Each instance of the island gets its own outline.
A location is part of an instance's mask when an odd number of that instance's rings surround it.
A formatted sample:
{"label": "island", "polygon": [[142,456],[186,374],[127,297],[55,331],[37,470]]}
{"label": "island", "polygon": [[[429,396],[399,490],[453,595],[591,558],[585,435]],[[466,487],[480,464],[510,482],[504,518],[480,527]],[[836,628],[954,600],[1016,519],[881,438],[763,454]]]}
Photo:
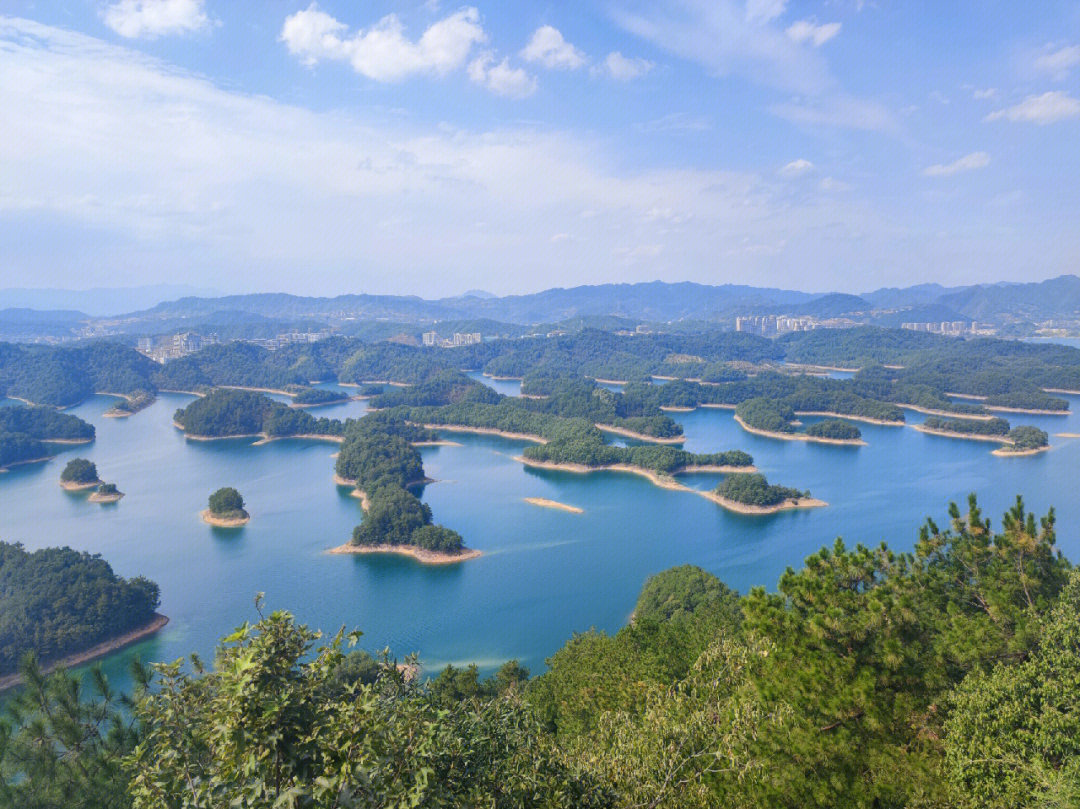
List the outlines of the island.
{"label": "island", "polygon": [[703,496],[731,511],[748,515],[760,515],[771,514],[786,510],[822,507],[828,505],[823,501],[812,498],[810,492],[769,484],[765,476],[757,473],[731,474],[711,492],[700,492]]}
{"label": "island", "polygon": [[309,387],[298,390],[292,397],[291,407],[305,408],[322,406],[350,401],[353,397],[348,394],[323,388],[313,388]]}
{"label": "island", "polygon": [[740,402],[736,407],[734,419],[746,431],[757,435],[784,440],[794,440],[836,445],[865,446],[866,442],[862,440],[859,428],[845,420],[833,418],[814,424],[802,431],[797,430],[796,411],[792,405],[781,400],[758,397]]}
{"label": "island", "polygon": [[243,526],[249,522],[250,516],[245,509],[244,499],[236,489],[231,487],[223,487],[211,494],[208,500],[208,508],[199,513],[203,521],[213,526],[223,528],[233,528]]}
{"label": "island", "polygon": [[68,491],[80,491],[98,487],[103,482],[99,479],[96,464],[84,458],[75,458],[68,462],[60,476],[60,486]]}
{"label": "island", "polygon": [[0,623],[0,692],[19,684],[18,665],[24,655],[31,652],[45,669],[79,666],[153,634],[167,624],[167,619],[155,612],[159,602],[159,590],[156,584],[142,577],[127,579],[117,576],[106,561],[95,555],[65,548],[49,548],[29,552],[20,544],[0,542],[0,614],[5,617]]}
{"label": "island", "polygon": [[580,514],[584,513],[584,509],[546,498],[534,497],[526,497],[522,500],[529,504],[541,507],[564,511],[569,513]]}
{"label": "island", "polygon": [[316,418],[301,410],[289,407],[256,391],[230,388],[219,388],[211,391],[175,412],[173,420],[175,425],[184,431],[187,437],[196,440],[235,438],[259,438],[266,440],[289,437],[340,440],[345,426],[343,422],[326,418]]}
{"label": "island", "polygon": [[47,460],[55,455],[55,450],[48,445],[54,444],[80,444],[93,442],[96,428],[76,416],[58,412],[52,407],[19,405],[0,407],[0,470],[17,465]]}
{"label": "island", "polygon": [[156,396],[152,392],[143,390],[129,394],[117,393],[105,394],[118,397],[119,401],[107,410],[102,416],[108,418],[126,418],[151,405],[156,400]]}
{"label": "island", "polygon": [[117,502],[124,497],[124,493],[119,491],[115,483],[103,483],[97,487],[96,491],[89,496],[88,502],[104,504]]}

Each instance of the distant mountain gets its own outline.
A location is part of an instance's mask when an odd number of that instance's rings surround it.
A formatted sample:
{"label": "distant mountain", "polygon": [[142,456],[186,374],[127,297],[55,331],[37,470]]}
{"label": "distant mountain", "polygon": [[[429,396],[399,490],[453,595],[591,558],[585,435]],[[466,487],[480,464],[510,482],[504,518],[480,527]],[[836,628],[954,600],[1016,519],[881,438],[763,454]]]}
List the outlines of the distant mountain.
{"label": "distant mountain", "polygon": [[900,327],[905,323],[971,322],[973,319],[942,304],[932,303],[923,305],[918,305],[882,314],[876,314],[870,319],[873,325],[892,328]]}
{"label": "distant mountain", "polygon": [[1035,321],[1058,318],[1080,318],[1080,278],[1074,275],[1064,275],[1059,277],[1040,282],[972,287],[942,296],[938,302],[980,321],[1002,319]]}
{"label": "distant mountain", "polygon": [[864,314],[870,312],[873,308],[871,303],[859,296],[841,293],[831,293],[797,305],[787,309],[791,314],[824,318],[837,317],[850,314]]}
{"label": "distant mountain", "polygon": [[150,307],[163,300],[173,299],[185,295],[216,295],[216,290],[176,284],[161,284],[145,286],[73,290],[42,288],[20,288],[0,289],[0,308],[9,307],[43,310],[79,310],[93,316],[103,317]]}
{"label": "distant mountain", "polygon": [[860,296],[868,301],[877,309],[899,309],[936,303],[943,295],[960,292],[974,288],[970,286],[962,287],[947,287],[934,283],[928,283],[905,288],[882,288],[869,293],[864,293]]}
{"label": "distant mountain", "polygon": [[9,339],[25,339],[46,336],[73,336],[78,328],[90,320],[90,316],[80,311],[68,310],[56,310],[42,311],[26,308],[10,308],[0,310],[0,338]]}

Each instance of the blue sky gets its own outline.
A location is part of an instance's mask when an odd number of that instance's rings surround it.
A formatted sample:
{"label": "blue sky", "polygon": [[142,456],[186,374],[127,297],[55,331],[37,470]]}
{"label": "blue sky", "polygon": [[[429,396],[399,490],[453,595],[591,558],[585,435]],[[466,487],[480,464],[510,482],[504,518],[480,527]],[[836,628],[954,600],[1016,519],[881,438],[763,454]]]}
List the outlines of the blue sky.
{"label": "blue sky", "polygon": [[932,281],[950,284],[1044,278],[1080,270],[1080,2],[915,2],[911,0],[701,0],[552,3],[345,2],[181,0],[4,3],[0,38],[0,287],[86,287],[171,282],[242,292],[455,294],[474,287],[507,294],[585,283],[663,279],[854,291]]}

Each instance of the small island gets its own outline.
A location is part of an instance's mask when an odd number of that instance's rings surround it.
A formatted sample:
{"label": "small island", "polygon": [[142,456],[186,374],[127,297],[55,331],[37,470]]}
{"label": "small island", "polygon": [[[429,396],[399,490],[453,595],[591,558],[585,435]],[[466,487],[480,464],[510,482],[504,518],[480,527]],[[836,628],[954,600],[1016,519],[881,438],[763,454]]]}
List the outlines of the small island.
{"label": "small island", "polygon": [[124,497],[124,493],[119,491],[115,483],[102,483],[88,499],[89,502],[99,503],[104,504],[117,502]]}
{"label": "small island", "polygon": [[1049,450],[1048,434],[1039,428],[1029,425],[1020,425],[1011,429],[1008,420],[996,417],[986,421],[976,421],[930,417],[923,424],[914,426],[920,432],[943,437],[994,442],[1002,444],[991,453],[999,457],[1013,457],[1037,454]]}
{"label": "small island", "polygon": [[229,487],[223,487],[211,494],[208,501],[208,508],[199,513],[204,522],[216,527],[227,528],[241,527],[250,521],[250,516],[244,507],[245,503],[243,498],[235,488]]}
{"label": "small island", "polygon": [[794,440],[836,445],[865,446],[858,427],[845,420],[834,418],[812,425],[803,431],[796,430],[799,424],[795,419],[796,410],[789,404],[762,397],[757,397],[740,402],[736,407],[735,420],[745,431],[758,435],[784,440]]}
{"label": "small island", "polygon": [[301,389],[293,395],[290,406],[297,408],[305,408],[316,407],[347,402],[354,398],[348,394],[323,388],[308,388]]}
{"label": "small island", "polygon": [[60,476],[60,486],[68,491],[81,491],[96,488],[102,484],[95,464],[87,459],[79,458],[73,458],[65,467]]}
{"label": "small island", "polygon": [[131,394],[105,394],[117,396],[120,400],[102,414],[106,418],[126,418],[151,405],[156,399],[155,395],[148,391],[137,391]]}
{"label": "small island", "polygon": [[526,497],[522,500],[531,505],[564,511],[569,513],[580,514],[584,513],[584,510],[578,507],[552,500],[547,498],[531,497]]}
{"label": "small island", "polygon": [[739,473],[730,475],[711,492],[700,492],[707,498],[727,509],[740,514],[753,515],[773,514],[785,510],[820,507],[827,506],[825,502],[811,497],[810,492],[769,484],[765,476],[758,473]]}

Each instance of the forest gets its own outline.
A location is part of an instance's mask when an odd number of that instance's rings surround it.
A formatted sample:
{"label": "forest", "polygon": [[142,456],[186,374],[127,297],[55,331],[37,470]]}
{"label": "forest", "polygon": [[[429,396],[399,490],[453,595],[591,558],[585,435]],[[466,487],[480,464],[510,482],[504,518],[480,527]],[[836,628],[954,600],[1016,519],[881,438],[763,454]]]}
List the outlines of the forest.
{"label": "forest", "polygon": [[92,425],[73,415],[58,412],[51,407],[17,405],[0,407],[0,469],[9,465],[48,458],[55,453],[46,442],[51,440],[76,441],[89,441],[95,438],[95,429]]}
{"label": "forest", "polygon": [[341,436],[346,426],[341,422],[323,417],[317,418],[302,410],[289,407],[258,392],[223,388],[213,390],[175,412],[174,421],[188,433],[195,436],[214,437],[242,436],[263,434],[269,437],[284,437],[298,435],[318,435]]}
{"label": "forest", "polygon": [[47,664],[143,626],[150,621],[159,602],[159,592],[156,584],[141,577],[126,580],[114,574],[109,564],[98,556],[63,548],[52,548],[29,552],[20,544],[0,542],[0,676],[13,673],[23,654],[31,650],[41,664]]}
{"label": "forest", "polygon": [[22,666],[29,686],[10,702],[0,736],[0,805],[127,809],[214,807],[226,798],[243,806],[290,806],[602,807],[676,809],[787,807],[945,807],[1002,809],[1075,806],[1080,794],[1080,576],[1057,551],[1054,513],[1038,518],[1018,500],[995,527],[971,497],[965,509],[951,504],[944,522],[926,521],[911,552],[835,542],[784,573],[774,589],[738,594],[699,567],[677,567],[645,581],[629,624],[612,636],[595,630],[573,636],[547,660],[546,672],[532,678],[513,660],[484,680],[473,667],[449,667],[430,680],[410,676],[392,657],[351,652],[359,632],[320,636],[283,611],[265,612],[224,639],[213,659],[159,664],[139,674],[140,687],[126,708],[101,675],[80,684],[61,672],[44,678],[29,659]]}
{"label": "forest", "polygon": [[723,481],[714,489],[714,493],[725,499],[745,505],[765,507],[777,505],[789,500],[810,499],[810,492],[769,484],[765,476],[759,473],[737,473],[727,475]]}

